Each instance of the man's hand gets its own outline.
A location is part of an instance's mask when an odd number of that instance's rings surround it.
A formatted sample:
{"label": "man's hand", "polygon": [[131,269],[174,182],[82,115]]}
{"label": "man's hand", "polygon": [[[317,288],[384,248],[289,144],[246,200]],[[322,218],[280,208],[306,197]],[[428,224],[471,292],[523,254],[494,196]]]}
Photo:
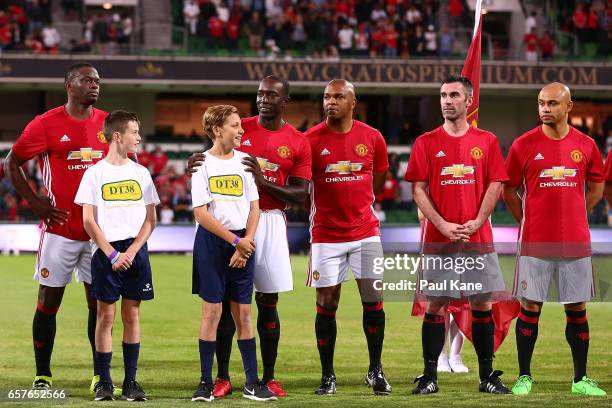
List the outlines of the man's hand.
{"label": "man's hand", "polygon": [[205,160],[205,157],[204,153],[201,153],[198,152],[194,153],[189,157],[187,166],[186,171],[187,173],[192,174],[196,172],[198,168],[202,165]]}
{"label": "man's hand", "polygon": [[481,228],[484,223],[484,220],[476,219],[475,220],[471,220],[463,224],[463,228],[464,226],[465,228],[464,232],[469,235],[472,235]]}
{"label": "man's hand", "polygon": [[436,228],[443,234],[443,235],[449,239],[454,242],[458,241],[462,241],[466,242],[469,241],[469,234],[466,233],[466,229],[464,225],[461,225],[444,221],[441,225]]}
{"label": "man's hand", "polygon": [[247,260],[247,258],[243,257],[238,250],[232,255],[229,265],[232,268],[244,268],[246,264]]}
{"label": "man's hand", "polygon": [[55,222],[62,225],[69,220],[70,211],[57,208],[52,205],[49,197],[38,197],[30,203],[33,212],[40,218],[46,221],[47,225],[51,222]]}
{"label": "man's hand", "polygon": [[253,156],[249,156],[242,159],[242,164],[246,166],[246,171],[252,173],[252,174],[257,185],[260,185],[264,183],[265,179],[262,172],[261,168],[256,158],[252,157]]}
{"label": "man's hand", "polygon": [[236,246],[236,250],[245,258],[249,258],[255,250],[255,243],[252,238],[246,237],[245,238],[241,238]]}

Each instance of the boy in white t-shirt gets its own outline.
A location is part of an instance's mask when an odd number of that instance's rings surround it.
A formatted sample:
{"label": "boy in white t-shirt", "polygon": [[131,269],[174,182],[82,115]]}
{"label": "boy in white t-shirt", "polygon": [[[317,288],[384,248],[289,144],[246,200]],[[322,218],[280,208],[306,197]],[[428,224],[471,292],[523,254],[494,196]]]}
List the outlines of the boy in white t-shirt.
{"label": "boy in white t-shirt", "polygon": [[238,333],[238,344],[242,357],[246,378],[243,397],[258,401],[277,400],[276,396],[257,378],[256,344],[251,323],[251,307],[254,277],[254,238],[259,218],[258,192],[253,176],[247,171],[241,160],[248,155],[233,149],[239,146],[243,131],[237,109],[229,104],[208,107],[203,117],[204,132],[213,140],[213,146],[206,153],[206,161],[192,176],[192,199],[195,218],[198,224],[194,245],[192,293],[199,295],[203,301],[199,340],[201,375],[200,384],[192,397],[192,401],[210,401],[214,400],[212,374],[213,358],[215,353],[217,328],[221,314],[223,298],[227,292],[231,300],[231,310]]}
{"label": "boy in white t-shirt", "polygon": [[121,398],[130,401],[146,401],[146,395],[136,380],[136,374],[140,345],[139,308],[141,300],[153,299],[152,277],[147,248],[147,241],[156,224],[155,207],[160,202],[148,169],[128,159],[128,153],[136,153],[140,141],[138,117],[133,113],[118,110],[110,113],[104,121],[104,136],[110,148],[105,158],[85,171],[74,202],[83,206],[83,220],[85,229],[92,240],[92,294],[97,300],[97,323],[95,337],[96,359],[100,372],[100,380],[95,389],[95,400],[113,400],[113,385],[110,374],[110,365],[112,357],[112,330],[115,314],[115,302],[122,298],[121,312],[124,329],[123,336],[123,350],[125,373]]}

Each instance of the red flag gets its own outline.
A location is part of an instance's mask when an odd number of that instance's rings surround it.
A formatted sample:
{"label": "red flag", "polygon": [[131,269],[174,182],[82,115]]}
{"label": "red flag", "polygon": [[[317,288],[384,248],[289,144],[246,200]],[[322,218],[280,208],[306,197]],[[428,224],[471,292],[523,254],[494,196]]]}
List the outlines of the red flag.
{"label": "red flag", "polygon": [[477,127],[478,122],[479,96],[481,72],[481,41],[482,25],[481,2],[482,1],[478,0],[476,6],[475,23],[474,34],[461,73],[461,75],[469,79],[473,86],[473,103],[468,109],[467,120],[470,125]]}

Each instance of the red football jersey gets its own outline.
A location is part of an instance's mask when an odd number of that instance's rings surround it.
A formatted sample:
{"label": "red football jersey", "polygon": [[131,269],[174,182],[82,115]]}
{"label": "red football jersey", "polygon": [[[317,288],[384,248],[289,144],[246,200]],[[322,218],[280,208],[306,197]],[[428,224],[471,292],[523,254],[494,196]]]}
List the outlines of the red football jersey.
{"label": "red football jersey", "polygon": [[[264,128],[259,124],[257,116],[242,119],[242,126],[245,132],[241,140],[241,146],[237,149],[257,158],[265,178],[274,184],[282,186],[286,185],[288,177],[296,177],[310,181],[312,172],[312,164],[310,148],[304,135],[288,123],[277,131],[271,131]],[[286,203],[273,197],[263,189],[259,189],[259,205],[262,210],[279,209],[283,210],[287,207]]]}
{"label": "red football jersey", "polygon": [[601,182],[604,180],[602,159],[598,147],[592,139],[571,126],[567,136],[559,141],[548,138],[539,126],[527,132],[513,142],[506,160],[506,167],[509,177],[508,184],[515,187],[522,187],[523,216],[519,232],[519,242],[533,244],[521,246],[523,255],[544,256],[553,256],[550,251],[554,251],[554,256],[588,256],[591,250],[584,245],[561,246],[557,245],[536,245],[532,243],[590,243],[590,235],[585,204],[585,181]]}
{"label": "red football jersey", "polygon": [[[415,182],[427,182],[431,199],[438,213],[448,222],[462,224],[476,218],[490,182],[502,182],[508,179],[504,166],[501,150],[496,136],[490,132],[472,127],[462,136],[456,137],[449,135],[441,126],[418,137],[413,147],[404,180]],[[491,243],[493,239],[491,223],[488,219],[480,229],[470,237],[470,243]],[[447,243],[451,241],[440,233],[431,222],[426,222],[423,242],[432,243]]]}
{"label": "red football jersey", "polygon": [[608,182],[612,182],[612,148],[608,153],[605,164],[605,181]]}
{"label": "red football jersey", "polygon": [[69,221],[62,226],[54,222],[49,225],[43,224],[46,231],[55,234],[74,240],[86,241],[90,239],[83,226],[82,207],[74,203],[74,199],[85,170],[94,164],[106,154],[108,147],[103,135],[103,124],[108,112],[94,108],[91,117],[85,120],[78,120],[70,116],[65,110],[64,106],[60,106],[34,118],[26,127],[12,148],[12,152],[20,159],[25,160],[38,156],[44,184],[55,207],[70,211]]}
{"label": "red football jersey", "polygon": [[372,209],[374,200],[373,187],[373,173],[385,172],[389,168],[385,140],[379,131],[357,120],[353,120],[353,128],[344,134],[331,131],[324,121],[305,132],[310,144],[313,164],[313,174],[311,186],[311,243],[351,242],[380,234],[380,224]]}

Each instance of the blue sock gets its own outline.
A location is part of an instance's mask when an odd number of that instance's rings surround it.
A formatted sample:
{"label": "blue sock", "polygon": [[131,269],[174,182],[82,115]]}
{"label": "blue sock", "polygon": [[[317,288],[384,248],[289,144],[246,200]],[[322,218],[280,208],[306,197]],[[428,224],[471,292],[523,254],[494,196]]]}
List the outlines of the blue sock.
{"label": "blue sock", "polygon": [[124,380],[124,384],[134,381],[136,378],[137,364],[139,356],[140,343],[136,343],[130,344],[126,343],[122,343],[124,364],[125,374]]}
{"label": "blue sock", "polygon": [[212,370],[214,359],[214,355],[216,348],[216,341],[206,341],[199,338],[199,348],[201,371],[201,380],[211,384],[213,383],[212,378]]}
{"label": "blue sock", "polygon": [[112,381],[110,373],[111,364],[112,356],[112,352],[104,353],[96,351],[96,358],[100,377],[100,381],[112,384]]}
{"label": "blue sock", "polygon": [[246,384],[252,384],[258,381],[257,366],[256,343],[254,336],[253,338],[249,339],[238,340],[238,346],[241,353],[246,379]]}

